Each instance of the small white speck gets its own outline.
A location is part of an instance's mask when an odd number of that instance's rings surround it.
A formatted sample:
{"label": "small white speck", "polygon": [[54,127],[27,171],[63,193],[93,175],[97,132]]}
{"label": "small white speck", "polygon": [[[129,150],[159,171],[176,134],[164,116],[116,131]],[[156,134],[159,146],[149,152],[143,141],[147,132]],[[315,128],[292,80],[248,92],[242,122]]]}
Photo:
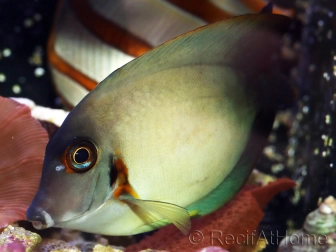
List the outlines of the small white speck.
{"label": "small white speck", "polygon": [[306,114],[309,112],[309,107],[308,106],[304,106],[303,109],[303,113]]}
{"label": "small white speck", "polygon": [[323,76],[328,82],[330,79],[330,77],[328,73],[326,71],[323,75]]}
{"label": "small white speck", "polygon": [[34,19],[37,21],[41,21],[42,17],[41,14],[37,13],[34,14]]}
{"label": "small white speck", "polygon": [[274,164],[276,165],[272,165],[271,168],[273,174],[277,173],[283,170],[284,169],[284,165],[282,164]]}
{"label": "small white speck", "polygon": [[0,74],[0,82],[5,82],[6,81],[6,77],[5,74],[1,73]]}
{"label": "small white speck", "polygon": [[291,146],[288,150],[288,156],[293,157],[295,153],[295,149],[292,147]]}
{"label": "small white speck", "polygon": [[307,170],[305,169],[304,168],[301,172],[302,176],[306,176],[307,174]]}
{"label": "small white speck", "polygon": [[289,143],[292,145],[296,145],[298,141],[297,140],[295,137],[291,137],[289,140]]}
{"label": "small white speck", "polygon": [[16,84],[12,86],[12,89],[13,93],[17,94],[21,93],[21,87],[17,84]]}
{"label": "small white speck", "polygon": [[327,34],[327,38],[330,39],[334,38],[333,37],[333,31],[332,30],[328,30]]}
{"label": "small white speck", "polygon": [[315,71],[316,67],[314,64],[310,64],[312,65],[309,65],[309,71],[311,71],[311,72]]}
{"label": "small white speck", "polygon": [[318,26],[321,27],[324,25],[324,21],[323,20],[319,20],[318,22]]}
{"label": "small white speck", "polygon": [[57,171],[61,171],[65,169],[65,166],[63,165],[59,165],[55,167],[56,172]]}
{"label": "small white speck", "polygon": [[303,114],[299,112],[298,112],[296,116],[297,120],[299,120],[299,121],[303,119]]}
{"label": "small white speck", "polygon": [[333,146],[333,140],[334,139],[330,138],[328,143],[328,147],[329,145],[330,147]]}
{"label": "small white speck", "polygon": [[34,23],[34,21],[32,19],[28,18],[24,20],[24,26],[28,28],[28,27],[32,27]]}
{"label": "small white speck", "polygon": [[35,69],[34,73],[36,77],[41,77],[43,74],[44,76],[45,70],[41,67],[39,67]]}
{"label": "small white speck", "polygon": [[11,50],[9,48],[5,48],[3,51],[3,56],[5,57],[9,57],[11,54]]}

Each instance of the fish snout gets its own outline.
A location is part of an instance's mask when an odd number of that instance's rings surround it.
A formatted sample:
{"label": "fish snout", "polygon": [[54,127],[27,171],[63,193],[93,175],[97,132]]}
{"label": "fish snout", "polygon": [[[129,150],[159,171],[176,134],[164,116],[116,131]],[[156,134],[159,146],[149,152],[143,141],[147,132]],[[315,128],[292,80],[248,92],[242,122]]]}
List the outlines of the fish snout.
{"label": "fish snout", "polygon": [[30,206],[27,211],[26,216],[27,220],[31,222],[36,229],[44,229],[50,227],[51,227],[54,225],[54,221],[50,215],[45,211],[39,208],[35,208],[31,206]]}

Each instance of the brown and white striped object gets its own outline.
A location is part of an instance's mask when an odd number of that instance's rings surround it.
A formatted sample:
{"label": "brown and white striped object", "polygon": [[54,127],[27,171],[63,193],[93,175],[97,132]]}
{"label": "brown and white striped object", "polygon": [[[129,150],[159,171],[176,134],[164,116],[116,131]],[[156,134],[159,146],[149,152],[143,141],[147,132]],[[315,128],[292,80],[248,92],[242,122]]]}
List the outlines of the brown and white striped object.
{"label": "brown and white striped object", "polygon": [[[236,15],[260,11],[268,2],[263,0],[139,0],[62,0],[59,5],[54,24],[48,43],[48,57],[55,87],[63,102],[70,107],[74,107],[84,96],[113,71],[147,51],[181,34],[195,29],[208,23],[215,22]],[[285,9],[275,6],[273,12],[291,16],[294,11],[290,9]]]}

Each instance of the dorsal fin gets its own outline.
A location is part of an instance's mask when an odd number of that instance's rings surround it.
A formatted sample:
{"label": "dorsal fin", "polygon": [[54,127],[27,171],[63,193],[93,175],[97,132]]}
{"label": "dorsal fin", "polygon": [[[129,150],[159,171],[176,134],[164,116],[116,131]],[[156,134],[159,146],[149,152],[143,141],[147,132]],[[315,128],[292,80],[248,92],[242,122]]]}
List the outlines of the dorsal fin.
{"label": "dorsal fin", "polygon": [[[288,29],[291,19],[285,16],[272,14],[250,14],[236,17],[203,27],[196,30],[180,36],[159,46],[122,67],[114,72],[98,85],[96,90],[108,86],[109,90],[128,85],[137,79],[172,68],[179,68],[187,66],[200,65],[207,65],[228,67],[241,72],[250,80],[254,80],[246,83],[251,89],[255,89],[255,85],[260,85],[260,81],[256,77],[263,75],[263,73],[269,73],[273,66],[274,56],[279,54],[282,36]],[[96,99],[96,97],[91,96],[91,98]]]}

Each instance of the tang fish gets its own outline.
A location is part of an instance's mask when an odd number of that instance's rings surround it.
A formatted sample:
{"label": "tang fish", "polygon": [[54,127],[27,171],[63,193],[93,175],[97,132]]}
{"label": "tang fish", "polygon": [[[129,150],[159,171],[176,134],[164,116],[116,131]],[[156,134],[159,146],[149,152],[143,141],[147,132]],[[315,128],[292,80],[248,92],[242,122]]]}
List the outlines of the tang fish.
{"label": "tang fish", "polygon": [[149,231],[172,223],[185,234],[190,230],[190,217],[211,213],[229,201],[241,188],[259,156],[271,129],[276,109],[287,102],[292,89],[280,81],[275,59],[280,49],[282,35],[288,28],[291,19],[280,15],[264,14],[250,14],[229,19],[203,27],[178,37],[146,53],[110,74],[71,111],[60,128],[50,140],[47,146],[39,189],[27,212],[27,218],[38,229],[54,226],[110,235],[128,235]]}

